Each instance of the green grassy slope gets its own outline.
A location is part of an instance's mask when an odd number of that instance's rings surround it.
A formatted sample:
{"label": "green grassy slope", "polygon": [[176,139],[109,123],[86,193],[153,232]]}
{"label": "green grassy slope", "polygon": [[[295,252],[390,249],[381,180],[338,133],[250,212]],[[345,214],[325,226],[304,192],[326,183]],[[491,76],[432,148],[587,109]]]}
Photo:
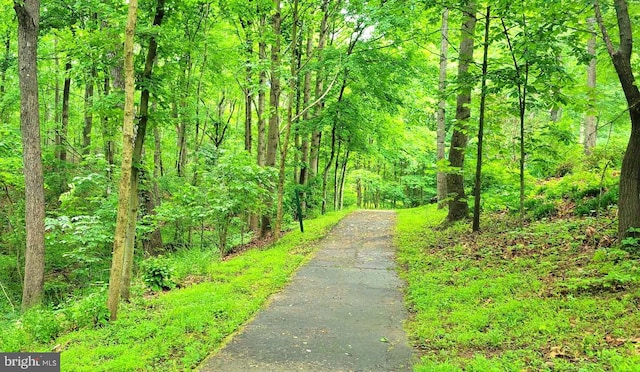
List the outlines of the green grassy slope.
{"label": "green grassy slope", "polygon": [[396,241],[404,277],[408,285],[405,299],[413,317],[406,325],[410,339],[421,355],[421,362],[414,370],[424,371],[640,371],[640,276],[638,260],[612,245],[613,223],[610,217],[548,220],[532,223],[522,229],[507,215],[492,215],[483,221],[484,232],[471,235],[469,224],[460,224],[445,228],[439,227],[446,214],[431,207],[399,211]]}
{"label": "green grassy slope", "polygon": [[[167,257],[167,264],[175,267],[185,279],[181,288],[157,294],[142,293],[140,288],[131,303],[122,305],[118,320],[112,323],[100,322],[94,326],[81,326],[69,319],[80,319],[83,313],[92,316],[96,312],[104,311],[106,298],[100,294],[84,300],[78,306],[57,310],[45,309],[33,310],[17,321],[5,322],[0,341],[0,351],[61,351],[61,365],[63,371],[128,371],[151,370],[155,371],[188,370],[195,368],[213,351],[222,346],[224,339],[249,320],[265,303],[268,297],[282,288],[300,265],[308,260],[314,250],[314,242],[324,236],[348,211],[331,214],[305,222],[305,234],[293,230],[272,246],[248,251],[224,261],[219,261],[216,255],[205,255],[208,259],[204,260],[196,253],[184,253],[175,257]],[[187,272],[189,265],[197,275],[191,278]]]}

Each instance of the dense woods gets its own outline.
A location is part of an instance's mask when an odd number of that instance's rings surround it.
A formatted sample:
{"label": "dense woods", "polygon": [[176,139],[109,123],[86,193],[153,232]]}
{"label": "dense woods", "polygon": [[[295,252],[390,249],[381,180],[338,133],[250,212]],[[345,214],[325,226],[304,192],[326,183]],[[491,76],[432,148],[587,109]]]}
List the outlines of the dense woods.
{"label": "dense woods", "polygon": [[98,296],[116,320],[120,299],[128,300],[136,280],[165,289],[172,288],[162,257],[182,252],[214,252],[218,261],[250,241],[278,239],[298,221],[349,208],[404,208],[436,203],[448,209],[447,224],[477,216],[474,230],[482,230],[480,213],[499,211],[516,215],[520,222],[562,215],[569,193],[583,193],[572,205],[580,215],[596,215],[617,209],[619,239],[635,239],[640,228],[640,94],[634,80],[639,61],[633,47],[640,4],[624,0],[507,2],[402,0],[238,0],[72,1],[0,0],[0,121],[0,311],[10,319],[36,304],[58,307],[88,296]]}

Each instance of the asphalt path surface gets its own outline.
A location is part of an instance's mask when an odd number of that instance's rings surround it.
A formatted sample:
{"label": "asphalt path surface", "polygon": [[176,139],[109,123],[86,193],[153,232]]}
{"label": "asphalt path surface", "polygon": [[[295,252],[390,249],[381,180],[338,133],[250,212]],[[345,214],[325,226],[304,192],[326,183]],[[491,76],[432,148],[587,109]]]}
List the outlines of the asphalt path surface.
{"label": "asphalt path surface", "polygon": [[268,306],[257,314],[254,319],[228,342],[224,348],[203,363],[200,370],[204,372],[216,371],[410,371],[413,357],[401,324],[407,317],[401,291],[403,284],[396,274],[392,238],[395,213],[386,211],[357,211],[344,219],[319,243],[319,248],[313,259],[301,268],[283,291],[273,296]]}

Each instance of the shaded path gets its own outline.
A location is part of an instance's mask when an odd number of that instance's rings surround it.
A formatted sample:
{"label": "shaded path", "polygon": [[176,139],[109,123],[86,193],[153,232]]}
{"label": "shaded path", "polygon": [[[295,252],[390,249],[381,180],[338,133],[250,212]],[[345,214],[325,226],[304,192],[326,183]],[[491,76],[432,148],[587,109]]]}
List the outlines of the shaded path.
{"label": "shaded path", "polygon": [[395,218],[394,212],[378,211],[358,211],[343,219],[326,238],[319,242],[320,247],[315,257],[299,270],[291,282],[281,293],[274,295],[269,306],[265,309],[216,355],[204,362],[200,371],[409,371],[412,356],[401,324],[406,315],[400,290],[402,283],[396,275],[391,233]]}

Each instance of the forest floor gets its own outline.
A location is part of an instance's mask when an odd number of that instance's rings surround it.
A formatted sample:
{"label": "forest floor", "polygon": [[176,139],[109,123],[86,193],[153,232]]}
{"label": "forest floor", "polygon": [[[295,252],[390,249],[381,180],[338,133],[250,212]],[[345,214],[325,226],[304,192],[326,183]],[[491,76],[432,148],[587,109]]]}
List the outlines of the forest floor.
{"label": "forest floor", "polygon": [[573,215],[524,221],[522,227],[514,213],[487,213],[483,216],[480,233],[471,233],[470,223],[466,221],[446,227],[441,226],[447,212],[430,207],[398,211],[398,222],[395,236],[402,276],[407,281],[406,300],[412,316],[405,326],[411,343],[416,347],[421,359],[413,368],[420,371],[640,371],[640,240],[616,241],[615,208],[593,216],[581,217]]}
{"label": "forest floor", "polygon": [[343,219],[319,245],[318,251],[310,262],[301,268],[288,286],[272,298],[269,305],[219,352],[204,363],[200,371],[311,371],[353,371],[357,370],[394,371],[411,370],[412,355],[402,325],[407,316],[401,291],[402,283],[396,275],[392,231],[396,214],[386,211],[358,211]]}

